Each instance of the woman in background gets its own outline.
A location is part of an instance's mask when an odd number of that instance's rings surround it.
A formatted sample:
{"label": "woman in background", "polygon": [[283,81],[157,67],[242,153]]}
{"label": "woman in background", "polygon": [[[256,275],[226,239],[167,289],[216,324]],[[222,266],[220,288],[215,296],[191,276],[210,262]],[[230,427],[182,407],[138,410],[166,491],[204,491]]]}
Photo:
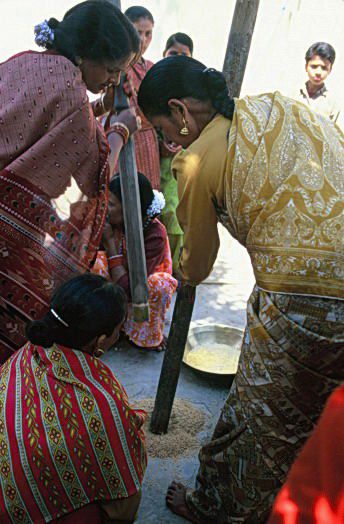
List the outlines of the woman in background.
{"label": "woman in background", "polygon": [[[38,318],[48,310],[49,299],[53,289],[74,274],[88,271],[96,255],[100,242],[107,209],[107,187],[109,178],[108,143],[101,127],[97,122],[88,99],[87,89],[96,94],[119,81],[120,72],[127,69],[139,51],[139,38],[132,25],[119,10],[107,2],[89,0],[73,7],[60,22],[53,18],[40,24],[35,28],[37,44],[45,48],[44,52],[26,51],[16,55],[0,65],[1,88],[0,97],[0,246],[2,275],[0,281],[0,361],[4,362],[8,356],[25,343],[25,325],[28,320]],[[134,131],[136,127],[135,117],[128,111],[120,116],[121,124],[113,124],[109,137],[113,155],[112,167],[123,144],[121,133],[125,124]]]}
{"label": "woman in background", "polygon": [[126,314],[126,297],[122,289],[98,275],[84,274],[65,283],[56,290],[50,301],[50,308],[42,319],[29,322],[26,329],[28,342],[0,368],[0,519],[2,524],[29,522],[39,523],[51,521],[72,524],[112,522],[129,524],[133,522],[140,503],[142,483],[147,461],[142,425],[145,419],[145,412],[133,409],[122,386],[116,379],[109,367],[97,359],[116,342]]}
{"label": "woman in background", "polygon": [[141,83],[148,70],[153,66],[152,62],[143,57],[151,42],[153,33],[154,21],[152,14],[146,8],[139,6],[134,6],[126,9],[125,14],[133,24],[137,31],[141,40],[141,47],[140,58],[128,70],[126,76],[125,89],[130,99],[130,104],[141,118],[141,128],[134,136],[137,170],[145,175],[151,182],[153,189],[160,189],[160,166],[159,149],[157,136],[153,127],[141,112],[137,103],[137,94]]}
{"label": "woman in background", "polygon": [[163,57],[174,56],[186,56],[193,57],[193,42],[191,38],[186,34],[181,32],[178,32],[171,35],[167,40],[163,54]]}
{"label": "woman in background", "polygon": [[[178,203],[178,195],[177,182],[172,173],[171,166],[174,156],[181,148],[171,143],[166,143],[162,138],[159,142],[160,148],[160,161],[161,189],[165,198],[166,204],[162,212],[161,219],[167,230],[172,257],[173,271],[177,270],[180,255],[183,243],[183,232],[178,222],[176,214],[176,210]],[[175,56],[187,56],[191,57],[193,53],[193,41],[187,34],[181,33],[175,33],[168,38],[163,55],[164,57]]]}

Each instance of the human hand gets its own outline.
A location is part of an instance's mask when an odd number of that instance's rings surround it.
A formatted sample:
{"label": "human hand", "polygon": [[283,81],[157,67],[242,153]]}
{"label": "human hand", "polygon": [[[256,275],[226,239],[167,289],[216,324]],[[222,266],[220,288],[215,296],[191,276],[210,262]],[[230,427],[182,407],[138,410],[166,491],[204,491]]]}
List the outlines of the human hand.
{"label": "human hand", "polygon": [[139,125],[140,121],[138,119],[141,117],[137,117],[134,108],[130,108],[122,111],[117,115],[112,115],[110,121],[110,126],[116,123],[116,122],[120,122],[124,124],[128,127],[131,136],[138,128],[139,130]]}
{"label": "human hand", "polygon": [[127,77],[125,77],[123,83],[123,90],[127,97],[131,98],[133,94],[132,91],[131,85]]}
{"label": "human hand", "polygon": [[103,97],[103,105],[107,112],[112,110],[113,108],[114,100],[115,88],[113,84],[110,84],[105,93]]}
{"label": "human hand", "polygon": [[104,227],[102,237],[102,242],[105,248],[106,249],[113,240],[114,238],[113,230],[111,224],[107,221],[106,220]]}

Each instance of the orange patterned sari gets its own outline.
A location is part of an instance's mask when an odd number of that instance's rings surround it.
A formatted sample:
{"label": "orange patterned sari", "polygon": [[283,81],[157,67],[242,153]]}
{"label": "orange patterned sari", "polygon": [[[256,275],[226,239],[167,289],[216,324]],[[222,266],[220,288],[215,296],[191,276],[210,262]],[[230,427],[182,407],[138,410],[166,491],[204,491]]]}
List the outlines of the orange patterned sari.
{"label": "orange patterned sari", "polygon": [[[124,325],[124,331],[128,337],[135,345],[146,348],[151,348],[159,346],[163,339],[166,313],[170,306],[173,294],[177,288],[177,281],[172,275],[172,262],[170,249],[167,235],[165,227],[156,218],[150,227],[155,229],[151,235],[145,235],[145,244],[149,299],[150,317],[149,321],[141,322],[135,322],[129,296],[128,312],[127,319]],[[106,254],[104,251],[99,251],[92,271],[109,279],[109,272]],[[126,279],[121,279],[117,282],[128,292]],[[151,242],[156,242],[156,247],[152,247]],[[152,258],[147,257],[148,253],[152,254]]]}

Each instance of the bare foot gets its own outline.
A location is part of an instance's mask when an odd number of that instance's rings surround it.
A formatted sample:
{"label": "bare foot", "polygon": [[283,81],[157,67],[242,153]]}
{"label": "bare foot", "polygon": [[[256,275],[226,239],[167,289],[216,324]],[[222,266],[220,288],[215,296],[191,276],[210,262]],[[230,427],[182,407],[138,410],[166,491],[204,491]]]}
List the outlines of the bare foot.
{"label": "bare foot", "polygon": [[131,346],[135,347],[137,349],[144,351],[152,351],[161,352],[166,350],[167,346],[167,339],[164,335],[161,343],[157,346],[150,346],[146,347],[144,346],[140,346],[136,344],[127,336],[127,340]]}
{"label": "bare foot", "polygon": [[167,339],[164,335],[163,338],[161,342],[158,346],[143,347],[139,348],[145,350],[150,351],[161,352],[166,350],[167,346]]}
{"label": "bare foot", "polygon": [[186,488],[183,484],[173,481],[169,487],[167,491],[166,498],[166,503],[169,509],[173,512],[187,520],[195,524],[205,524],[190,512],[186,504],[186,497],[185,499],[186,492]]}
{"label": "bare foot", "polygon": [[165,351],[167,347],[167,339],[164,335],[163,338],[159,346],[156,346],[149,349],[154,350],[158,352]]}

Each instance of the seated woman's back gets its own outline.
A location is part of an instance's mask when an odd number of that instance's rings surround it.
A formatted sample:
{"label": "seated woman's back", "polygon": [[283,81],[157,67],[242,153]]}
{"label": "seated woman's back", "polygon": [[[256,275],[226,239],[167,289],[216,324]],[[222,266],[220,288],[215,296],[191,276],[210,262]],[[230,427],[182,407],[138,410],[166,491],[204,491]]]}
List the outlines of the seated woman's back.
{"label": "seated woman's back", "polygon": [[[30,519],[35,523],[57,519],[93,503],[125,500],[139,493],[146,466],[146,456],[142,428],[146,413],[131,408],[125,392],[108,367],[95,357],[113,345],[124,317],[126,300],[123,291],[117,286],[96,275],[84,275],[68,282],[57,291],[57,297],[45,319],[29,324],[27,332],[29,338],[49,347],[29,342],[0,368],[0,422],[1,470],[0,513],[6,521],[21,522]],[[64,337],[75,344],[80,341],[79,349],[72,349],[60,343]],[[89,329],[84,323],[89,323],[92,309],[96,328]],[[89,306],[79,307],[78,302],[89,302]],[[112,316],[106,314],[107,309],[111,310]],[[97,302],[97,308],[91,308]]]}

